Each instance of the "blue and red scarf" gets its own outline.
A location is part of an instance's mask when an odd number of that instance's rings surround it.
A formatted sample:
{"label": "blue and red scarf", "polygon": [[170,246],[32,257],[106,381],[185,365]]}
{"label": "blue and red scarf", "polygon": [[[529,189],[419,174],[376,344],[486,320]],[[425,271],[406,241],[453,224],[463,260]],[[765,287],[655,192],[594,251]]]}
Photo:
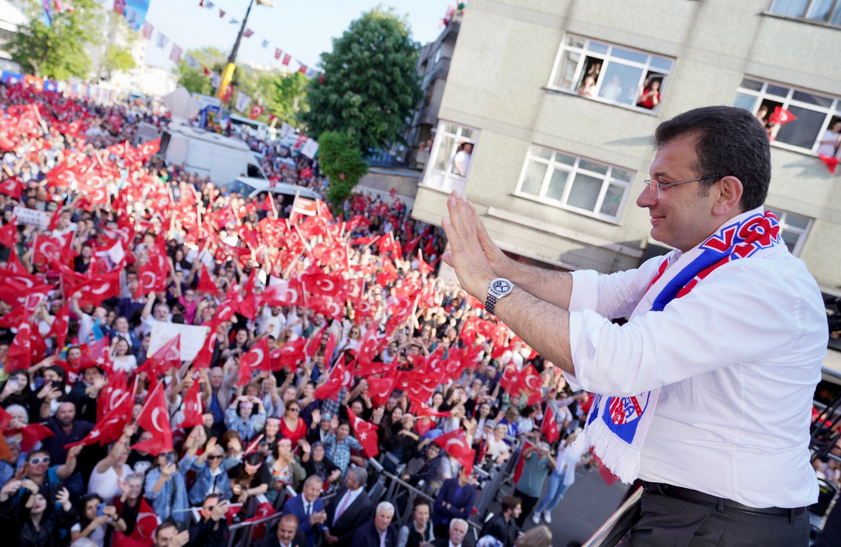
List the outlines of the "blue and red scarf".
{"label": "blue and red scarf", "polygon": [[[765,255],[785,248],[779,223],[773,213],[756,209],[733,218],[697,247],[682,255],[675,251],[666,257],[649,285],[645,296],[631,315],[631,320],[645,313],[662,311],[673,300],[683,297],[717,269],[733,261]],[[624,482],[630,484],[637,477],[640,466],[640,455],[645,436],[653,418],[660,390],[659,388],[635,396],[619,397],[596,393],[587,421],[584,433],[575,442],[573,448],[581,454],[591,447],[606,466]]]}

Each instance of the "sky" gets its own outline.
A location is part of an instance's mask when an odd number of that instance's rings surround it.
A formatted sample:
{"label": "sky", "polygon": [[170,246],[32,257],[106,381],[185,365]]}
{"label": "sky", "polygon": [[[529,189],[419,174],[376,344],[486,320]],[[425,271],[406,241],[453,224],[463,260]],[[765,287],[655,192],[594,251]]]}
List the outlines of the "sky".
{"label": "sky", "polygon": [[[332,50],[332,39],[341,36],[351,22],[363,13],[381,4],[386,8],[393,7],[398,15],[407,15],[414,40],[423,44],[434,41],[441,32],[439,23],[454,0],[280,0],[275,0],[275,8],[254,4],[247,25],[254,33],[250,38],[243,38],[237,58],[238,63],[249,62],[280,66],[280,62],[273,59],[276,47],[302,63],[312,67],[319,62],[321,52]],[[233,46],[240,25],[231,24],[232,18],[242,22],[249,0],[210,0],[214,8],[199,7],[199,0],[149,0],[150,4],[146,20],[154,26],[154,33],[146,48],[146,64],[171,69],[174,64],[168,59],[174,42],[184,51],[206,47],[216,47],[229,54]],[[156,47],[158,31],[170,40],[163,49]],[[270,41],[267,48],[260,47],[264,39]],[[289,66],[296,70],[299,65],[293,60]],[[114,5],[111,0],[102,3],[108,7]],[[220,9],[225,11],[224,17],[220,19]]]}

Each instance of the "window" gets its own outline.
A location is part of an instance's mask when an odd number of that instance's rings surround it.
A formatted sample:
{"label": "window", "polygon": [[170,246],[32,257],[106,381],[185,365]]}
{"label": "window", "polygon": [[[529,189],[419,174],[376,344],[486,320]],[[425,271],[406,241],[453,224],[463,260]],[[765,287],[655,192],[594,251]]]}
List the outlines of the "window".
{"label": "window", "polygon": [[812,219],[802,216],[772,208],[766,207],[766,210],[773,212],[778,219],[782,228],[782,237],[792,255],[798,256],[801,250],[812,223]]}
{"label": "window", "polygon": [[773,0],[770,5],[766,13],[777,15],[784,17],[802,19],[814,22],[837,26],[841,26],[841,1],[837,0]]}
{"label": "window", "polygon": [[627,193],[635,174],[633,171],[578,157],[533,144],[529,150],[516,194],[525,197],[606,220],[615,222],[619,219]]}
{"label": "window", "polygon": [[439,46],[439,49],[437,49],[434,58],[434,64],[437,64],[440,60],[442,54],[442,50]]}
{"label": "window", "polygon": [[[765,125],[773,144],[788,149],[815,154],[820,153],[831,156],[841,153],[838,149],[838,139],[841,128],[841,99],[801,90],[789,86],[748,78],[744,78],[738,90],[733,105],[751,111]],[[781,126],[770,121],[777,107],[787,110],[797,118]]]}
{"label": "window", "polygon": [[472,156],[480,131],[449,122],[439,121],[423,184],[448,192],[455,190],[463,195],[466,182],[472,163]]}
{"label": "window", "polygon": [[672,68],[673,60],[624,47],[609,44],[577,36],[567,35],[558,54],[549,85],[550,88],[575,93],[581,96],[642,111],[651,112],[658,109],[666,82]]}

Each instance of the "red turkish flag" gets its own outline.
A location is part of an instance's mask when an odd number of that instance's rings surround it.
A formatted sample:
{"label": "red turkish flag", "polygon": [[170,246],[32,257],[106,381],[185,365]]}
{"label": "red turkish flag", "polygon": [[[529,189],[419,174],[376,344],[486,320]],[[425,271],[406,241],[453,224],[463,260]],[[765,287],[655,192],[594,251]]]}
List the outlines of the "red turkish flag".
{"label": "red turkish flag", "polygon": [[440,446],[450,455],[460,463],[465,470],[465,473],[470,474],[472,471],[476,453],[475,449],[471,449],[468,444],[463,430],[460,428],[449,433],[436,437],[434,442]]}
{"label": "red turkish flag", "polygon": [[201,348],[194,359],[192,365],[193,369],[209,368],[211,363],[217,337],[217,330],[221,321],[218,317],[205,325],[210,328]]}
{"label": "red turkish flag", "polygon": [[522,475],[524,467],[525,461],[524,455],[527,448],[535,446],[532,442],[526,440],[523,444],[521,453],[516,466],[515,472],[513,478],[513,483],[516,485],[519,481]]}
{"label": "red turkish flag", "polygon": [[264,304],[271,307],[278,306],[300,306],[304,304],[304,290],[300,281],[292,277],[286,284],[270,285],[264,289],[261,297]]}
{"label": "red turkish flag", "polygon": [[434,411],[433,409],[418,399],[410,396],[411,403],[411,413],[417,417],[449,417],[452,413],[451,411],[441,412]]}
{"label": "red turkish flag", "polygon": [[367,378],[369,396],[374,403],[380,406],[385,406],[394,388],[396,378],[377,378],[372,376]]}
{"label": "red turkish flag", "polygon": [[5,247],[11,248],[15,245],[18,229],[17,231],[16,217],[11,221],[0,228],[0,243]]}
{"label": "red turkish flag", "polygon": [[830,157],[823,154],[819,152],[819,156],[821,160],[826,166],[831,174],[834,175],[836,174],[836,169],[839,164],[839,158],[835,157]]}
{"label": "red turkish flag", "polygon": [[180,333],[176,336],[165,343],[137,369],[137,373],[145,371],[156,377],[166,374],[170,369],[181,367]]}
{"label": "red turkish flag", "polygon": [[18,200],[22,197],[23,189],[22,184],[17,177],[10,177],[0,183],[0,193],[5,194],[13,199]]}
{"label": "red turkish flag", "polygon": [[234,86],[232,85],[228,85],[222,98],[221,97],[222,102],[227,103],[229,102],[233,94],[234,90]]}
{"label": "red turkish flag", "polygon": [[154,437],[148,441],[135,444],[130,449],[146,452],[156,456],[163,452],[168,452],[173,450],[172,432],[168,417],[168,413],[163,388],[163,382],[159,382],[155,387],[142,408],[136,422],[141,428],[152,433]]}
{"label": "red turkish flag", "polygon": [[526,403],[530,406],[542,401],[542,381],[538,373],[533,364],[528,364],[520,373],[520,386],[526,393],[528,397],[528,402]]}
{"label": "red turkish flag", "polygon": [[250,382],[253,373],[259,371],[271,371],[271,368],[269,356],[270,350],[267,337],[263,337],[246,353],[241,358],[239,364],[237,386],[243,386]]}
{"label": "red turkish flag", "polygon": [[19,306],[14,308],[6,314],[0,317],[0,327],[12,328],[16,328],[23,322],[27,321],[30,317],[31,313],[23,306]]}
{"label": "red turkish flag", "polygon": [[427,275],[433,272],[434,268],[425,262],[423,258],[422,254],[420,250],[418,250],[418,269],[422,275]]}
{"label": "red turkish flag", "polygon": [[36,236],[34,244],[33,257],[33,263],[37,265],[51,264],[53,262],[65,262],[71,257],[72,253],[71,245],[74,233],[69,233],[54,238],[43,236]]}
{"label": "red turkish flag", "polygon": [[379,454],[378,447],[378,442],[377,427],[370,423],[360,419],[354,414],[350,407],[346,407],[349,421],[352,428],[366,455],[370,458],[374,458]]}
{"label": "red turkish flag", "polygon": [[343,317],[343,308],[342,304],[338,299],[328,296],[319,296],[318,295],[307,298],[305,306],[317,312],[323,313],[327,317],[329,317],[338,321],[341,321]]}
{"label": "red turkish flag", "polygon": [[270,355],[273,371],[279,371],[283,366],[292,372],[294,372],[297,364],[305,359],[304,348],[308,339],[304,338],[299,338],[291,342],[288,342],[280,348],[273,350]]}
{"label": "red turkish flag", "polygon": [[776,106],[773,113],[769,118],[769,122],[776,124],[781,125],[794,121],[798,118],[789,111],[785,109],[781,106]]}
{"label": "red turkish flag", "polygon": [[138,150],[141,155],[148,161],[151,157],[159,152],[161,140],[159,136],[157,139],[145,142],[138,146]]}
{"label": "red turkish flag", "polygon": [[218,287],[211,278],[204,265],[202,264],[197,287],[197,292],[211,295],[220,298]]}
{"label": "red turkish flag", "polygon": [[340,298],[344,292],[344,281],[341,277],[327,274],[325,274],[319,267],[311,266],[305,273],[301,275],[300,279],[307,292],[317,295],[336,297]]}
{"label": "red turkish flag", "polygon": [[24,321],[19,326],[16,334],[9,348],[4,369],[6,373],[10,373],[15,370],[22,369],[26,370],[30,368],[32,359],[31,334],[31,326],[28,321]]}
{"label": "red turkish flag", "polygon": [[134,403],[134,398],[127,395],[120,398],[119,403],[103,416],[99,420],[87,436],[78,442],[65,445],[63,449],[68,449],[77,445],[87,446],[99,442],[100,446],[105,446],[119,439],[125,426],[128,422],[130,418]]}
{"label": "red turkish flag", "polygon": [[503,369],[503,373],[500,381],[500,385],[512,398],[518,396],[522,389],[521,384],[521,376],[512,362]]}
{"label": "red turkish flag", "polygon": [[138,268],[138,282],[136,294],[136,299],[153,292],[164,290],[165,288],[166,273],[162,271],[157,260],[151,256],[148,262]]}
{"label": "red turkish flag", "polygon": [[255,103],[250,110],[249,118],[253,120],[257,119],[260,116],[265,112],[265,109],[261,106],[259,104]]}
{"label": "red turkish flag", "polygon": [[349,385],[351,378],[351,372],[344,366],[343,362],[338,362],[331,371],[325,383],[316,388],[313,394],[313,399],[317,400],[322,399],[327,399],[334,400],[344,385]]}
{"label": "red turkish flag", "polygon": [[21,434],[21,452],[29,452],[41,441],[46,438],[54,436],[53,431],[41,424],[30,424],[20,429],[8,429],[3,432],[3,436],[11,436],[17,434]]}
{"label": "red turkish flag", "polygon": [[120,270],[108,273],[91,277],[84,281],[78,282],[69,281],[65,282],[64,288],[65,294],[71,297],[80,292],[79,303],[80,306],[92,305],[97,306],[103,301],[115,297],[119,297],[121,292],[120,285]]}
{"label": "red turkish flag", "polygon": [[551,406],[547,406],[547,409],[543,419],[543,422],[541,426],[541,433],[543,433],[548,443],[553,443],[560,438],[560,433],[558,427],[557,421]]}
{"label": "red turkish flag", "polygon": [[100,393],[97,399],[97,421],[101,421],[103,417],[124,402],[125,399],[129,397],[131,393],[128,387],[126,374],[111,374],[107,383]]}
{"label": "red turkish flag", "polygon": [[197,377],[188,391],[183,400],[183,405],[184,420],[178,426],[178,428],[187,429],[198,425],[202,425],[202,398],[200,390],[200,383]]}
{"label": "red turkish flag", "polygon": [[356,357],[359,363],[370,363],[379,351],[379,341],[377,337],[377,328],[373,325],[366,330],[366,331],[355,348]]}
{"label": "red turkish flag", "polygon": [[157,513],[150,507],[145,498],[140,496],[140,505],[134,530],[131,535],[127,536],[120,531],[114,530],[112,547],[151,547],[154,543],[154,534],[158,524]]}

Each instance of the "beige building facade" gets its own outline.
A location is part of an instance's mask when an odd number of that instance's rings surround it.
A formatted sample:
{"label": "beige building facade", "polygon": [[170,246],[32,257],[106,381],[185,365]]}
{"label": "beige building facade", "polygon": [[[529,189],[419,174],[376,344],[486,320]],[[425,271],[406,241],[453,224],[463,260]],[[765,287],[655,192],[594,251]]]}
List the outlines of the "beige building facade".
{"label": "beige building facade", "polygon": [[[463,15],[441,105],[434,143],[418,192],[412,216],[437,225],[446,213],[445,196],[454,189],[465,194],[474,204],[493,237],[506,252],[565,269],[593,269],[606,273],[635,267],[646,257],[665,251],[648,237],[650,227],[647,211],[635,205],[653,157],[652,134],[659,123],[691,108],[718,104],[744,107],[763,117],[772,137],[773,176],[766,206],[780,215],[787,244],[807,265],[826,293],[841,293],[841,171],[833,177],[818,157],[819,151],[841,156],[831,132],[841,113],[841,1],[792,0],[472,0]],[[778,106],[798,117],[783,125],[770,120]]]}

